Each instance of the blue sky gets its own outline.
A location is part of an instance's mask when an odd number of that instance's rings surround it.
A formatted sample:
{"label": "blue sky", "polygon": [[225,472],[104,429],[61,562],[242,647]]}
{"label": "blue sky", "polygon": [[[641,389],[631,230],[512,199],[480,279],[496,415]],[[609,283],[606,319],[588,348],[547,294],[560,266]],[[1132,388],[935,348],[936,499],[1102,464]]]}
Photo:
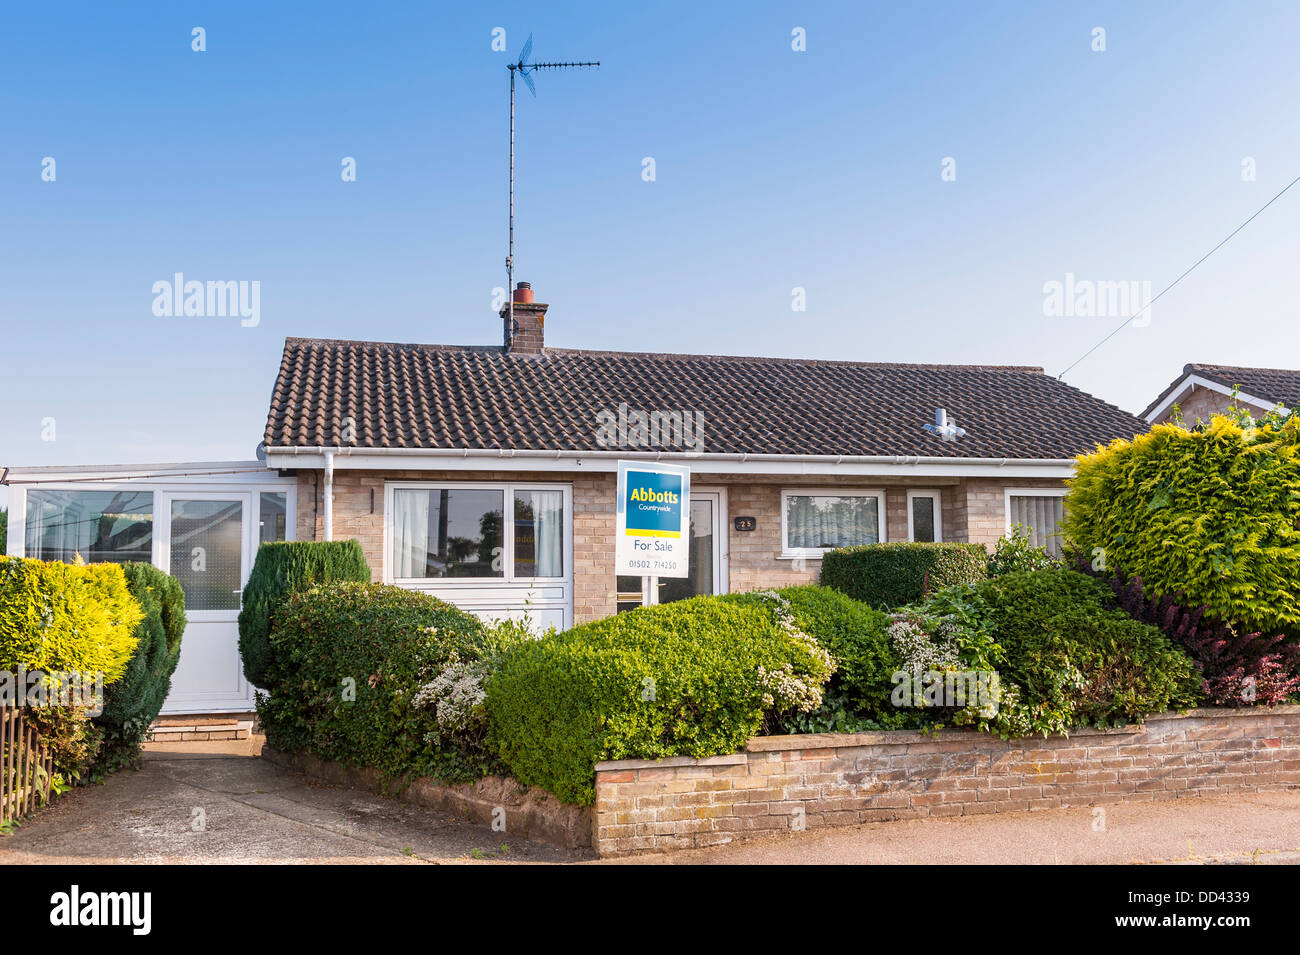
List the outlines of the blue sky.
{"label": "blue sky", "polygon": [[[1045,316],[1043,284],[1054,280],[1145,281],[1158,291],[1299,173],[1299,11],[1293,3],[1217,4],[788,4],[298,4],[8,4],[0,15],[0,301],[5,353],[0,378],[0,463],[24,465],[248,458],[258,442],[285,335],[454,343],[499,342],[492,290],[505,284],[507,63],[532,31],[538,58],[600,58],[600,71],[538,76],[538,97],[518,100],[518,277],[549,303],[547,342],[558,346],[903,361],[1042,365],[1055,375],[1124,318]],[[1066,379],[1129,410],[1140,410],[1189,360],[1296,367],[1300,332],[1295,301],[1300,185],[1152,308],[1150,325],[1125,330]],[[189,279],[261,282],[261,319],[155,317],[152,286],[179,271]],[[508,55],[491,50],[493,28],[506,28]],[[342,157],[356,158],[357,182],[341,181]],[[194,26],[206,29],[206,52],[190,50]],[[793,288],[806,289],[807,311],[792,311]],[[806,52],[791,50],[793,28],[806,30]],[[42,181],[43,158],[55,158],[56,181]],[[1106,51],[1093,51],[1093,28],[1105,28]],[[943,158],[955,159],[956,180],[941,179]],[[643,158],[655,158],[655,181],[642,180]],[[1244,158],[1254,160],[1256,181],[1242,181]]]}

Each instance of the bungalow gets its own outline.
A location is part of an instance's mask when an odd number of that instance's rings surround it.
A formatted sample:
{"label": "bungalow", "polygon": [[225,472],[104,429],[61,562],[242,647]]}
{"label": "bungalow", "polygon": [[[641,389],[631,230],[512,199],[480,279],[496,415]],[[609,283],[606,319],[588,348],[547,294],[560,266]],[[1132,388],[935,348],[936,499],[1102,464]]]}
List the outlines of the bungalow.
{"label": "bungalow", "polygon": [[[179,578],[186,590],[191,626],[166,712],[247,710],[252,695],[240,672],[235,624],[241,589],[260,541],[357,538],[377,579],[426,592],[482,615],[521,617],[563,628],[632,608],[691,596],[815,581],[826,549],[882,541],[968,541],[991,545],[1015,522],[1031,528],[1035,541],[1052,547],[1075,454],[1146,429],[1140,419],[1030,367],[902,364],[575,350],[545,346],[546,309],[522,282],[503,318],[503,345],[470,347],[288,338],[274,387],[258,461],[152,467],[8,469],[0,478],[11,487],[10,553],[45,558],[148,559]],[[691,468],[689,576],[682,579],[623,577],[614,572],[616,471],[620,459],[684,463]]]}

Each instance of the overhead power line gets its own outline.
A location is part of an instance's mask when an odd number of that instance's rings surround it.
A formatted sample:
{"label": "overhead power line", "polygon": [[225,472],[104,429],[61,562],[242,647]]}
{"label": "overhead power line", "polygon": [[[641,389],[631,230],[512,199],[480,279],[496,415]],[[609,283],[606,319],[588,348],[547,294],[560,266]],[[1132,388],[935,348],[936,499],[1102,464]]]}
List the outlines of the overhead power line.
{"label": "overhead power line", "polygon": [[1216,252],[1282,196],[1300,181],[1300,176],[1293,180],[1259,209],[1204,255],[1182,273],[1141,308],[1127,318],[1118,326],[1060,373],[1057,377],[1061,378],[1115,336],[1133,320],[1146,311],[1159,299]]}

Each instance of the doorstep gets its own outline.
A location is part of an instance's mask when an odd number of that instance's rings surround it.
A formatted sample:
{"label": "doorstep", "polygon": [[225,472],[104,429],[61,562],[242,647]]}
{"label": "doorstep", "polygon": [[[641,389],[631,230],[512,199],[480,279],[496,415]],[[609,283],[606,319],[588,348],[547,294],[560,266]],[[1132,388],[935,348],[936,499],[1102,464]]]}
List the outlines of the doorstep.
{"label": "doorstep", "polygon": [[157,718],[150,727],[145,741],[157,743],[175,743],[197,741],[243,740],[250,738],[254,729],[254,714],[247,713],[229,714],[207,714],[173,715]]}

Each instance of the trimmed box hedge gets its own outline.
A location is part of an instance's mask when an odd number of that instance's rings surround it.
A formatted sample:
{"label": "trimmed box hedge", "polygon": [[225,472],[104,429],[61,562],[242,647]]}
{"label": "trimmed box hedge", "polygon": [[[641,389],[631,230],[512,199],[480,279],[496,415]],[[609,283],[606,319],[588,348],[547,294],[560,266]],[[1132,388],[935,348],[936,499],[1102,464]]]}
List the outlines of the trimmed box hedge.
{"label": "trimmed box hedge", "polygon": [[294,593],[304,591],[319,583],[344,582],[370,583],[371,572],[358,540],[342,541],[303,541],[266,543],[259,548],[248,582],[244,588],[242,608],[238,616],[239,646],[245,676],[254,686],[270,690],[274,683],[274,658],[270,638],[276,617],[286,599]]}
{"label": "trimmed box hedge", "polygon": [[704,596],[623,613],[512,647],[487,685],[487,712],[495,750],[517,780],[549,790],[564,801],[588,806],[594,800],[595,763],[611,759],[686,756],[703,757],[734,752],[761,729],[767,711],[777,706],[773,678],[785,688],[796,684],[819,691],[834,664],[813,642],[787,628],[775,603]]}
{"label": "trimmed box hedge", "polygon": [[899,543],[873,544],[832,550],[823,556],[820,582],[879,609],[888,610],[918,601],[928,594],[953,585],[976,582],[987,578],[988,553],[981,544],[948,542],[932,543]]}

